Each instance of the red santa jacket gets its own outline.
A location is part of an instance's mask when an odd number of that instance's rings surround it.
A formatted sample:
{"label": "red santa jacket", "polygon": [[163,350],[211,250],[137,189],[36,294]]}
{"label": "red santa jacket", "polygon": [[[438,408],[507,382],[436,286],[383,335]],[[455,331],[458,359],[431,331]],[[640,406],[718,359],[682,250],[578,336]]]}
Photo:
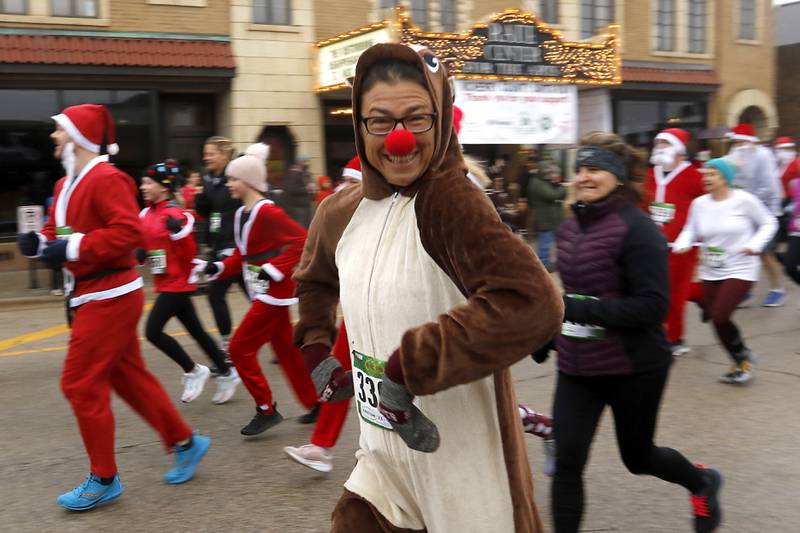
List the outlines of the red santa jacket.
{"label": "red santa jacket", "polygon": [[[192,262],[196,251],[196,245],[193,235],[194,217],[189,213],[184,211],[174,202],[166,200],[142,210],[140,214],[144,236],[144,247],[148,253],[147,263],[153,275],[155,292],[194,292],[197,284],[189,283],[188,279],[194,266]],[[168,216],[181,220],[183,228],[173,235],[166,227],[166,221]]]}
{"label": "red santa jacket", "polygon": [[656,166],[649,170],[646,182],[646,193],[647,209],[652,218],[660,227],[668,242],[673,242],[680,233],[686,222],[690,205],[694,199],[704,194],[700,173],[690,162],[682,162],[672,171],[665,175],[662,167]]}
{"label": "red santa jacket", "polygon": [[800,177],[800,158],[795,158],[784,167],[782,164],[779,168],[784,194],[784,198],[793,198],[793,193],[790,187],[790,182],[795,179]]}
{"label": "red santa jacket", "polygon": [[107,156],[98,156],[89,162],[79,175],[70,180],[65,177],[57,182],[48,220],[39,236],[41,240],[68,239],[65,286],[72,294],[71,306],[76,307],[90,301],[117,297],[141,288],[144,282],[135,269],[136,263],[133,251],[142,244],[141,225],[138,217],[137,190],[133,179],[109,163]]}
{"label": "red santa jacket", "polygon": [[[299,262],[307,235],[306,230],[292,219],[281,209],[268,200],[260,200],[252,209],[246,222],[242,224],[243,217],[247,217],[244,205],[237,210],[234,221],[234,235],[236,246],[234,253],[222,262],[223,268],[219,276],[223,278],[242,272],[251,298],[276,306],[286,306],[294,304],[297,300],[294,296],[295,284],[292,278],[293,271]],[[267,282],[256,279],[262,269],[272,278]]]}

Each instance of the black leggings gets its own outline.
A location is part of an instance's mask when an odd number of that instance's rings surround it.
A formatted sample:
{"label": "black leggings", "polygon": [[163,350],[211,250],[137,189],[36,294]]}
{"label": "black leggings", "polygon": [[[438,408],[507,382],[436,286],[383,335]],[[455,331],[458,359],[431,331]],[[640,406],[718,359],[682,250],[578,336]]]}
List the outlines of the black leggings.
{"label": "black leggings", "polygon": [[166,324],[172,317],[177,317],[189,333],[201,347],[222,374],[226,374],[228,370],[224,354],[219,347],[204,329],[197,315],[191,299],[191,292],[162,292],[158,296],[148,317],[146,325],[146,338],[154,345],[182,367],[185,373],[191,372],[196,364],[177,341],[163,331]]}
{"label": "black leggings", "polygon": [[784,260],[784,264],[787,275],[796,283],[800,285],[800,258],[800,236],[790,236],[788,239],[788,248]]}
{"label": "black leggings", "polygon": [[216,280],[209,283],[208,288],[208,299],[219,331],[222,336],[227,336],[231,334],[232,329],[232,325],[230,313],[226,300],[226,293],[234,282],[238,283],[246,296],[248,294],[241,273],[238,274],[221,280]]}
{"label": "black leggings", "polygon": [[706,485],[701,471],[674,449],[656,447],[653,441],[659,406],[669,370],[665,368],[654,372],[621,376],[581,377],[570,376],[559,372],[553,410],[553,427],[556,444],[556,470],[552,485],[552,512],[556,533],[571,533],[579,531],[584,506],[583,473],[593,438],[602,413],[606,405],[610,406],[614,415],[616,435],[620,453],[625,466],[632,474],[649,474],[669,482],[680,484],[693,493],[701,490]]}

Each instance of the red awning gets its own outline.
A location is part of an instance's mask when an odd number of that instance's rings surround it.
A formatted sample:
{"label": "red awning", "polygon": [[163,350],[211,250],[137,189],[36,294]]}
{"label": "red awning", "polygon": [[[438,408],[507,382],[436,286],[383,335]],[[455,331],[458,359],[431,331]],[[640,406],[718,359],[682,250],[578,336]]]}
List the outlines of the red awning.
{"label": "red awning", "polygon": [[622,71],[622,76],[623,82],[654,83],[688,84],[707,85],[720,85],[720,81],[713,70],[694,70],[650,68],[633,67],[623,66]]}
{"label": "red awning", "polygon": [[99,37],[50,35],[1,35],[0,40],[0,63],[70,65],[91,65],[137,67],[235,69],[235,64],[230,43],[221,41],[203,40],[187,40],[148,38]]}

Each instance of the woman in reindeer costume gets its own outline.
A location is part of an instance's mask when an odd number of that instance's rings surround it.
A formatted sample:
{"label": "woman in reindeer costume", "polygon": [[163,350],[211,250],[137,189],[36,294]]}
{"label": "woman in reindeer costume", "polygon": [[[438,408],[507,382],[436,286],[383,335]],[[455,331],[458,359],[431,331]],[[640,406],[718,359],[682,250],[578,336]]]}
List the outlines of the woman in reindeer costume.
{"label": "woman in reindeer costume", "polygon": [[[353,89],[354,125],[364,184],[346,189],[323,202],[313,222],[297,275],[301,317],[294,333],[322,401],[341,401],[354,393],[361,431],[356,464],[333,515],[332,531],[537,532],[543,529],[534,505],[532,483],[509,366],[548,341],[561,328],[562,298],[534,253],[502,224],[486,196],[466,178],[466,169],[452,126],[452,98],[445,68],[428,49],[417,50],[398,44],[378,44],[364,52],[358,62]],[[335,312],[340,295],[353,364],[352,378],[329,353],[336,331]]]}

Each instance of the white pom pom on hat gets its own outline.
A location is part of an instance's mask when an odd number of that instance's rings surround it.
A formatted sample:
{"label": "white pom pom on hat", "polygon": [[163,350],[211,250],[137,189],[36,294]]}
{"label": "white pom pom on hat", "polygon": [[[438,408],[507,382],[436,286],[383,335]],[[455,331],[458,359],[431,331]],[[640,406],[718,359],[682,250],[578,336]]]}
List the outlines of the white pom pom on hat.
{"label": "white pom pom on hat", "polygon": [[267,192],[267,175],[266,162],[269,155],[269,146],[263,143],[258,143],[249,146],[245,151],[245,154],[235,159],[228,164],[225,172],[227,176],[243,181],[253,188],[261,192]]}

